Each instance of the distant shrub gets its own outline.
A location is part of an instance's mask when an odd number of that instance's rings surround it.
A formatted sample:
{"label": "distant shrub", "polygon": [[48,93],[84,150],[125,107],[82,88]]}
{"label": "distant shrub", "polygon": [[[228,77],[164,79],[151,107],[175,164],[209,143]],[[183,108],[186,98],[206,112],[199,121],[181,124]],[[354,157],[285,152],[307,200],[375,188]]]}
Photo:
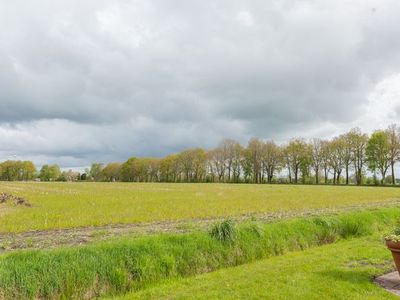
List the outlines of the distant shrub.
{"label": "distant shrub", "polygon": [[211,237],[219,241],[226,242],[234,242],[236,238],[236,227],[234,221],[230,219],[228,219],[221,222],[214,224],[210,231],[210,233]]}

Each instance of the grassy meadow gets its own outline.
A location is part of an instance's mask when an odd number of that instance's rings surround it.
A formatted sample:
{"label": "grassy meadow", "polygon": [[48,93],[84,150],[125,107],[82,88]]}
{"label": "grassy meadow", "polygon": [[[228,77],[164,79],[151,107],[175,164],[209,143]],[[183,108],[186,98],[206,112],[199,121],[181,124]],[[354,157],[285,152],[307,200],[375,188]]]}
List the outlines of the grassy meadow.
{"label": "grassy meadow", "polygon": [[[252,298],[265,298],[268,292],[257,289],[260,284],[265,284],[268,288],[280,280],[280,289],[273,290],[276,296],[271,298],[290,299],[285,297],[295,293],[296,280],[301,283],[302,277],[312,279],[307,290],[307,280],[302,282],[304,296],[318,286],[319,277],[324,278],[320,288],[328,289],[330,280],[336,279],[344,295],[351,295],[352,287],[346,282],[340,283],[341,276],[348,280],[352,278],[351,269],[360,277],[360,286],[373,289],[367,279],[391,268],[390,254],[384,247],[381,236],[382,232],[397,223],[400,217],[400,208],[382,208],[373,210],[347,213],[336,216],[317,217],[288,220],[267,224],[250,221],[225,229],[230,235],[222,240],[211,232],[199,231],[181,235],[175,234],[156,235],[137,238],[123,238],[75,248],[64,248],[52,250],[33,250],[8,253],[0,257],[0,299],[78,299],[111,295],[116,296],[132,291],[139,292],[137,299],[153,298],[157,299],[192,298],[191,289],[203,292],[209,282],[215,289],[203,293],[195,293],[198,297],[221,298],[229,291],[229,286],[233,288],[231,296],[236,292],[243,297],[253,289]],[[290,252],[297,251],[345,240],[356,239],[372,235],[374,239],[368,244],[361,240],[344,247],[339,244],[331,250],[324,248],[311,253],[297,254],[293,256],[298,260],[293,264],[282,256]],[[181,286],[175,289],[175,285],[152,289],[161,282],[178,280],[226,268],[226,275],[239,280],[226,278],[219,282],[219,275],[205,275],[204,281],[199,282],[197,277],[189,281],[189,287]],[[251,265],[242,268],[245,270],[230,268],[274,256],[283,257],[263,267]],[[285,283],[290,285],[289,293],[284,289]]]}
{"label": "grassy meadow", "polygon": [[[0,257],[0,299],[84,299],[121,296],[125,299],[180,299],[203,298],[293,299],[390,299],[390,295],[372,283],[372,278],[394,268],[381,236],[400,222],[400,188],[390,187],[212,184],[49,182],[0,182],[0,191],[27,199],[32,206],[24,206],[7,203],[0,203],[0,236],[18,232],[96,226],[111,224],[149,223],[151,228],[164,221],[195,220],[203,218],[226,218],[243,215],[254,216],[241,222],[229,220],[219,223],[215,220],[206,227],[194,227],[190,232],[116,236],[83,245],[59,246],[52,248],[2,251]],[[283,214],[294,211],[285,218],[268,223],[262,218],[262,214]],[[305,216],[316,210],[338,212],[330,215]],[[77,233],[76,229],[71,231],[72,235]]]}
{"label": "grassy meadow", "polygon": [[0,192],[5,192],[24,197],[31,203],[32,207],[17,206],[6,204],[0,204],[0,232],[21,232],[31,230],[43,230],[114,224],[121,224],[195,219],[200,218],[220,217],[294,211],[299,212],[314,209],[336,208],[350,206],[361,206],[372,202],[383,203],[394,200],[400,200],[400,189],[385,187],[327,186],[279,185],[201,184],[141,183],[75,183],[53,182],[49,183],[31,182],[0,182]]}

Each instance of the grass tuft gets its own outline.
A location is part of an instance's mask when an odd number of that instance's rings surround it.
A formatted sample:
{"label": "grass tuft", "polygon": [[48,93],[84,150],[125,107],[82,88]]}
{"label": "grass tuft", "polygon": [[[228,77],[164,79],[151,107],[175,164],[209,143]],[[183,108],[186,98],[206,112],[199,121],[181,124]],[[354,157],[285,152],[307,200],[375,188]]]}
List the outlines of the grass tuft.
{"label": "grass tuft", "polygon": [[237,233],[236,227],[234,221],[230,219],[228,219],[223,221],[215,223],[211,229],[210,232],[211,237],[219,241],[224,242],[232,243],[235,241]]}

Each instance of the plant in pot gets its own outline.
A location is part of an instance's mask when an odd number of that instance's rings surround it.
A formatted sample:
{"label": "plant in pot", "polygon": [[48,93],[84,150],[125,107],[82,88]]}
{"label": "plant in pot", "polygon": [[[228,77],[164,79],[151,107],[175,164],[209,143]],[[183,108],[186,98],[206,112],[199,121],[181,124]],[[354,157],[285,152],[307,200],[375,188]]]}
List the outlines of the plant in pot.
{"label": "plant in pot", "polygon": [[397,269],[400,276],[400,227],[396,227],[391,233],[385,236],[386,244],[388,248],[392,253],[393,258]]}

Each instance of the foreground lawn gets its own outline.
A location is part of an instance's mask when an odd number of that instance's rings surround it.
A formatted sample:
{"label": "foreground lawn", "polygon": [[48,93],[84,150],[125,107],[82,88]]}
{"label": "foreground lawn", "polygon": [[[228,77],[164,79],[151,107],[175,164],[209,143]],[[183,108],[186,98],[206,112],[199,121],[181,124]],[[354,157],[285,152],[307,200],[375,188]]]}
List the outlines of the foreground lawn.
{"label": "foreground lawn", "polygon": [[390,299],[399,299],[373,283],[372,279],[393,269],[391,255],[384,245],[379,236],[370,237],[344,241],[300,252],[296,252],[259,261],[254,263],[226,269],[190,278],[173,281],[136,293],[130,294],[118,299],[253,299]]}
{"label": "foreground lawn", "polygon": [[41,230],[112,224],[163,221],[213,217],[234,216],[244,214],[272,213],[293,211],[300,212],[312,209],[331,208],[358,205],[374,202],[384,203],[391,200],[400,200],[400,188],[326,186],[262,185],[208,184],[117,183],[76,183],[0,182],[0,192],[6,192],[25,197],[32,203],[33,207],[23,207],[0,204],[0,232],[18,232],[30,230]]}

